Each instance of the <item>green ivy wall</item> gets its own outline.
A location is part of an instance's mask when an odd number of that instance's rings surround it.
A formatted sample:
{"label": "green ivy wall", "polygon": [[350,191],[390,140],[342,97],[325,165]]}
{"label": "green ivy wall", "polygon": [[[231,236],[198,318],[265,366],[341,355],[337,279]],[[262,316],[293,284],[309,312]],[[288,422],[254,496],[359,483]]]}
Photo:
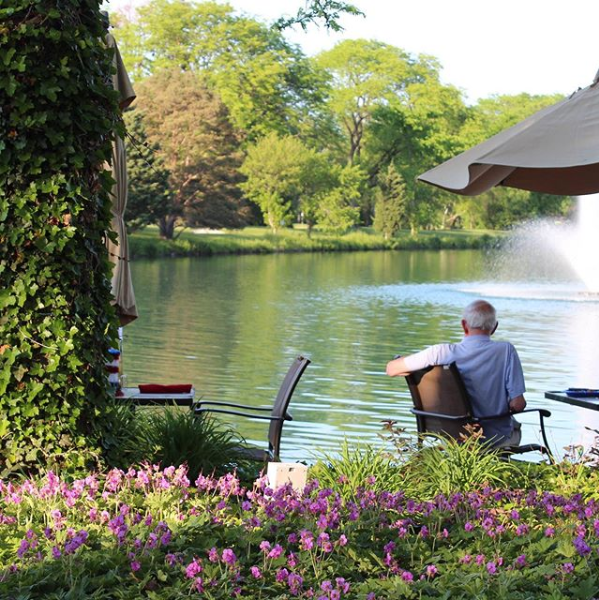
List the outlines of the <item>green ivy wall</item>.
{"label": "green ivy wall", "polygon": [[112,132],[119,128],[116,95],[110,86],[111,53],[102,42],[105,33],[97,0],[2,0],[0,7],[0,476],[43,468],[50,464],[80,465],[96,454],[105,433],[108,394],[103,362],[115,333],[116,320],[110,304],[110,267],[103,238],[110,222],[110,176],[103,165],[110,157]]}

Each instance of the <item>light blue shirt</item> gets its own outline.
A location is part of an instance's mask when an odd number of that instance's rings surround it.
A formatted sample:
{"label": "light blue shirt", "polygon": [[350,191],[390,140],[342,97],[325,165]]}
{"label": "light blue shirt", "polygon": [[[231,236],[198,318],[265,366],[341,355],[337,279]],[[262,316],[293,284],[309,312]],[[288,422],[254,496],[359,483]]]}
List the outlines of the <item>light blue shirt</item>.
{"label": "light blue shirt", "polygon": [[[409,372],[435,365],[443,365],[455,362],[470,396],[474,416],[479,417],[490,416],[509,412],[509,400],[525,393],[525,386],[522,368],[516,349],[511,343],[502,341],[492,341],[488,335],[469,335],[457,344],[438,344],[412,355],[403,358]],[[499,443],[511,437],[514,421],[511,415],[501,419],[483,422],[483,431],[487,439],[493,439],[493,443]]]}

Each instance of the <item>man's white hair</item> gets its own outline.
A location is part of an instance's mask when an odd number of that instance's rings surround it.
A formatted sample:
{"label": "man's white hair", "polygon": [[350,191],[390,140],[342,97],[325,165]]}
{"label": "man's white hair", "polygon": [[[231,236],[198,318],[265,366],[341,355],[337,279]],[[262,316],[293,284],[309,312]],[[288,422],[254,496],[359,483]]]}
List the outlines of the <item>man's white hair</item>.
{"label": "man's white hair", "polygon": [[469,328],[474,329],[478,329],[490,332],[494,329],[497,323],[496,312],[495,308],[488,302],[484,300],[477,300],[467,305],[463,312],[463,318],[466,322]]}

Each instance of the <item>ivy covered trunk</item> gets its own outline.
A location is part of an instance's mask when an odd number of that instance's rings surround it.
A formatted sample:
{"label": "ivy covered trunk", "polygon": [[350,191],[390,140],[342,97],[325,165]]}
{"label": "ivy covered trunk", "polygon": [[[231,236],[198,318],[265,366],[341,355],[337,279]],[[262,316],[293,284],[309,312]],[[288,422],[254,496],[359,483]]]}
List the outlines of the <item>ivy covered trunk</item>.
{"label": "ivy covered trunk", "polygon": [[118,126],[116,95],[110,86],[111,52],[103,43],[105,32],[97,0],[3,0],[0,6],[0,475],[43,468],[52,463],[77,465],[95,455],[101,436],[109,396],[104,368],[107,352],[115,333],[115,316],[110,304],[110,267],[105,246],[105,232],[109,227],[111,177],[104,164],[110,158],[112,134]]}

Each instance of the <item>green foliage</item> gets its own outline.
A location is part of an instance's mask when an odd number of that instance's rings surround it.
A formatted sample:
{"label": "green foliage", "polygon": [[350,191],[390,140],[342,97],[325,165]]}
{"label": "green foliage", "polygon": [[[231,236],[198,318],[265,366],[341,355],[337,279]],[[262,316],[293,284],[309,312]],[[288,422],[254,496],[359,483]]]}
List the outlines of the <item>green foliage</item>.
{"label": "green foliage", "polygon": [[294,17],[282,17],[275,23],[275,27],[279,29],[283,29],[299,25],[305,32],[310,24],[323,22],[325,27],[333,31],[340,31],[344,29],[338,22],[340,17],[345,14],[364,16],[362,12],[353,5],[345,2],[340,2],[336,0],[315,0],[306,3],[306,8],[300,8]]}
{"label": "green foliage", "polygon": [[239,227],[247,223],[251,215],[249,208],[242,201],[238,185],[241,179],[239,168],[242,158],[239,148],[239,140],[228,119],[228,111],[218,96],[207,88],[195,73],[163,70],[139,84],[136,89],[138,97],[136,104],[143,113],[144,122],[149,141],[159,146],[158,155],[170,174],[169,182],[172,195],[171,209],[168,214],[160,216],[159,223],[161,236],[169,239],[173,237],[175,225],[181,217],[187,225],[209,227]]}
{"label": "green foliage", "polygon": [[156,224],[160,219],[164,219],[172,210],[172,201],[168,183],[169,173],[164,166],[163,161],[159,154],[160,146],[156,143],[150,144],[143,121],[143,114],[137,110],[125,112],[124,118],[127,129],[129,140],[127,152],[128,198],[125,216],[127,227],[129,232],[149,224]]}
{"label": "green foliage", "polygon": [[384,491],[395,492],[403,488],[404,474],[396,461],[391,460],[387,454],[371,445],[350,447],[346,439],[338,452],[334,453],[321,452],[316,455],[317,461],[310,469],[309,474],[318,480],[321,487],[332,489],[345,500],[355,500],[365,490],[369,490],[375,493],[379,493]]}
{"label": "green foliage", "polygon": [[111,336],[115,336],[115,316],[110,304],[110,268],[104,241],[105,232],[110,226],[110,190],[112,181],[103,164],[111,157],[111,134],[118,126],[116,94],[109,86],[112,53],[102,42],[105,33],[96,0],[66,0],[60,4],[44,0],[5,0],[0,11],[0,272],[2,284],[0,294],[0,474],[36,468],[42,460],[57,456],[80,464],[93,454],[98,435],[90,436],[94,422],[99,429],[106,416],[107,384],[104,367]]}
{"label": "green foliage", "polygon": [[199,474],[220,476],[235,468],[245,472],[257,470],[256,465],[247,459],[241,450],[244,440],[232,430],[225,427],[215,419],[209,416],[196,416],[191,410],[168,407],[164,409],[137,409],[126,406],[117,406],[115,410],[116,416],[112,421],[110,442],[111,446],[106,458],[111,466],[126,469],[130,466],[145,463],[160,464],[164,466],[187,464],[190,479],[195,480]]}
{"label": "green foliage", "polygon": [[349,165],[336,170],[338,184],[334,188],[321,196],[317,212],[318,224],[326,231],[341,234],[358,224],[360,215],[359,203],[366,177],[364,172],[359,167]]}
{"label": "green foliage", "polygon": [[385,239],[390,239],[400,230],[405,219],[405,203],[406,187],[401,176],[396,170],[394,166],[390,164],[376,191],[375,214],[373,225],[375,230],[383,234]]}
{"label": "green foliage", "polygon": [[324,89],[323,77],[308,59],[303,56],[298,47],[288,43],[279,30],[267,26],[247,16],[235,15],[230,5],[213,2],[192,3],[181,0],[152,0],[137,9],[136,14],[130,19],[123,15],[113,15],[124,63],[136,80],[167,70],[191,71],[202,76],[226,104],[235,127],[242,130],[249,140],[255,140],[269,132],[296,133],[304,120],[311,121],[320,110]]}
{"label": "green foliage", "polygon": [[279,137],[275,132],[264,137],[248,149],[241,171],[248,179],[240,185],[247,197],[259,206],[266,224],[275,232],[282,226],[290,225],[293,218],[292,208],[298,203],[298,198],[302,192],[302,185],[306,180],[307,169],[313,163],[313,153],[297,138],[290,136]]}
{"label": "green foliage", "polygon": [[438,78],[438,66],[424,57],[415,58],[406,52],[393,46],[376,41],[359,39],[342,41],[333,48],[320,54],[317,58],[319,66],[325,69],[332,81],[329,105],[347,139],[347,159],[351,165],[360,159],[365,132],[375,108],[404,96],[408,85],[431,77]]}
{"label": "green foliage", "polygon": [[498,453],[480,441],[480,435],[473,435],[461,440],[428,435],[423,438],[423,448],[407,463],[406,476],[406,487],[425,497],[431,498],[440,493],[447,494],[458,492],[466,493],[479,489],[484,486],[499,487],[507,486],[514,474],[515,468],[512,464],[502,459]]}

